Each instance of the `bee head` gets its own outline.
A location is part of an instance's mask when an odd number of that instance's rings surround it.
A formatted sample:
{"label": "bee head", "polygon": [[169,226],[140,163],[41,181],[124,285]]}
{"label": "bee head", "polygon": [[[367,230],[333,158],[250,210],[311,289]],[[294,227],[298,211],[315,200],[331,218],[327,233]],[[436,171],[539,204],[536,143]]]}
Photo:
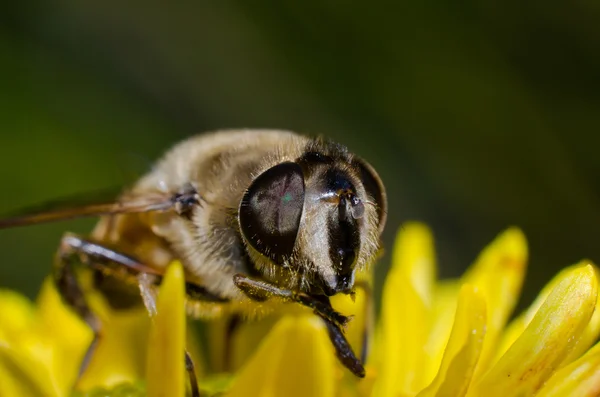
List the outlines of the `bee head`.
{"label": "bee head", "polygon": [[381,182],[373,169],[361,160],[351,157],[338,158],[318,152],[308,152],[295,162],[284,162],[267,169],[254,180],[242,199],[239,210],[239,220],[240,230],[256,268],[266,279],[283,286],[313,294],[333,295],[340,292],[347,293],[353,289],[356,270],[368,264],[378,251],[380,233],[385,222],[385,194]]}

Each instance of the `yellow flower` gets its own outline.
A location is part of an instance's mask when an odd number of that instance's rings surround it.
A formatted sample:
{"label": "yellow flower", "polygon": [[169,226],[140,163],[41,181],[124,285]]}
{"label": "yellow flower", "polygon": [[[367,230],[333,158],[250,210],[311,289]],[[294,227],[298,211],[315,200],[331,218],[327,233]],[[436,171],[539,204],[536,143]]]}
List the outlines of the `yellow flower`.
{"label": "yellow flower", "polygon": [[[176,263],[168,269],[157,299],[158,314],[150,320],[145,310],[111,311],[101,297],[92,293],[88,295],[92,306],[103,322],[102,339],[83,377],[77,381],[80,362],[93,336],[91,330],[62,303],[50,280],[45,282],[39,297],[37,307],[19,294],[9,291],[0,291],[0,396],[55,396],[59,397],[71,395],[74,386],[89,396],[106,396],[105,388],[112,389],[111,395],[128,396],[184,396],[186,384],[184,378],[184,350],[186,335],[184,300],[184,277],[181,265]],[[144,378],[148,379],[145,393],[143,384],[137,383]]]}
{"label": "yellow flower", "polygon": [[[367,376],[358,380],[337,362],[323,322],[307,309],[292,305],[261,320],[243,324],[232,331],[230,317],[212,321],[208,329],[207,369],[201,369],[200,387],[207,395],[244,396],[400,397],[405,396],[597,396],[600,389],[600,345],[593,346],[600,334],[600,318],[597,269],[590,261],[583,261],[562,271],[547,285],[529,308],[509,322],[523,282],[527,259],[527,245],[522,232],[514,228],[505,231],[484,250],[461,279],[437,281],[432,234],[424,225],[412,223],[404,226],[397,237],[390,270],[383,289],[380,314],[374,330],[369,327],[373,313],[368,302],[371,274],[362,274],[354,301],[346,295],[334,297],[334,306],[342,313],[355,315],[345,332],[355,351],[361,352],[367,335],[370,348],[365,367]],[[105,324],[105,334],[88,370],[77,384],[79,390],[90,395],[109,395],[107,391],[95,394],[101,388],[111,389],[110,395],[184,396],[188,381],[184,367],[185,330],[183,273],[180,264],[171,267],[159,294],[157,316],[151,320],[142,312],[111,312],[99,296],[92,294],[93,305]],[[61,305],[54,289],[45,284],[36,307],[17,294],[9,291],[0,292],[0,396],[67,396],[76,380],[77,367],[92,335],[85,325]],[[224,335],[229,335],[229,346]]]}
{"label": "yellow flower", "polygon": [[[361,380],[354,378],[335,361],[323,325],[309,314],[281,319],[239,370],[228,395],[233,396],[420,396],[587,396],[598,395],[600,388],[600,344],[587,351],[600,335],[597,269],[587,260],[564,270],[552,280],[528,310],[507,325],[522,286],[527,260],[527,247],[524,235],[516,228],[508,229],[486,248],[461,279],[437,281],[432,234],[424,225],[412,223],[404,226],[398,235],[393,254],[392,266],[385,283],[380,317],[375,332],[372,351],[366,363],[367,377]],[[335,302],[343,305],[342,313],[354,312],[356,321],[364,323],[362,300],[358,299],[355,305],[343,296]],[[360,347],[359,329],[352,324],[347,334],[356,349]],[[255,331],[240,330],[237,339],[239,344]]]}

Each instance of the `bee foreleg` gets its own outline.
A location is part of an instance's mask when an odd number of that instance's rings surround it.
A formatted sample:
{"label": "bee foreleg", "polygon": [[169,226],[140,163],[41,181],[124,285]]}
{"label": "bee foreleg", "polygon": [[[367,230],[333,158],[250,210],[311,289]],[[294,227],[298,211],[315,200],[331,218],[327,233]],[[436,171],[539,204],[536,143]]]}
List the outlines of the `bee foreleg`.
{"label": "bee foreleg", "polygon": [[314,296],[299,292],[283,289],[277,286],[264,281],[253,279],[241,274],[234,275],[234,283],[251,299],[264,301],[270,297],[277,297],[296,302],[313,309],[315,313],[323,319],[327,327],[329,337],[336,350],[336,354],[341,363],[357,376],[361,378],[365,376],[365,371],[361,361],[357,358],[342,331],[342,327],[346,325],[350,319],[335,311],[331,305],[328,297],[324,296]]}
{"label": "bee foreleg", "polygon": [[287,300],[296,302],[312,309],[321,316],[343,327],[349,322],[350,318],[334,310],[326,296],[314,296],[304,293],[281,288],[273,284],[263,281],[254,279],[242,274],[236,274],[234,277],[234,282],[239,289],[250,298],[256,301],[263,301],[271,297],[278,297]]}
{"label": "bee foreleg", "polygon": [[335,348],[336,354],[340,362],[356,376],[362,378],[365,376],[365,370],[361,360],[358,359],[354,353],[350,345],[339,326],[335,323],[326,318],[319,313],[317,313],[323,320],[327,327],[329,337]]}

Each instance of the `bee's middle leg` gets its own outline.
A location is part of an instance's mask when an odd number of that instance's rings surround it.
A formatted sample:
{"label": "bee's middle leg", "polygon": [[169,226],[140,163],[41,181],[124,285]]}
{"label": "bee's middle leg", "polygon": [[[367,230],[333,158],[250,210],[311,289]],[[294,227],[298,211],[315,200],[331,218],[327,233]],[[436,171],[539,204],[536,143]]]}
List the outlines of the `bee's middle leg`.
{"label": "bee's middle leg", "polygon": [[75,266],[81,264],[79,256],[65,241],[64,237],[60,245],[55,262],[53,273],[54,282],[63,301],[90,327],[93,332],[93,338],[85,353],[78,372],[77,381],[79,380],[88,366],[91,359],[101,337],[101,330],[102,326],[100,320],[91,309],[88,303],[83,290],[77,277]]}

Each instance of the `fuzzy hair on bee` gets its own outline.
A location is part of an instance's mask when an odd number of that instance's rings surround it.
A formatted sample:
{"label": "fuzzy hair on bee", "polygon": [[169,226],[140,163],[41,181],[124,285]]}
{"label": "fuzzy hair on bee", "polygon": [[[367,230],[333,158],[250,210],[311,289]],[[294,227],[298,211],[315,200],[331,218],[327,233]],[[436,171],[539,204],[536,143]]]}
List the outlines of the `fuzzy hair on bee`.
{"label": "fuzzy hair on bee", "polygon": [[[185,270],[188,313],[195,317],[210,317],[223,312],[240,313],[251,317],[266,313],[267,301],[294,302],[310,307],[325,321],[341,361],[358,376],[364,376],[362,365],[349,349],[342,330],[348,319],[332,309],[328,297],[339,293],[350,294],[354,290],[356,273],[372,263],[380,249],[380,237],[386,221],[387,201],[384,186],[374,168],[339,143],[280,130],[228,130],[197,135],[178,143],[163,156],[148,173],[113,201],[39,211],[29,211],[0,221],[0,228],[85,216],[101,216],[88,239],[67,233],[60,244],[60,261],[55,268],[55,279],[64,300],[91,324],[90,317],[74,279],[72,268],[84,256],[84,264],[97,273],[97,287],[114,307],[124,306],[124,301],[139,300],[140,291],[147,307],[152,305],[153,290],[158,286],[167,266],[174,261],[181,261]],[[119,279],[113,276],[115,267],[121,267],[125,272],[139,281],[139,291],[119,287]]]}
{"label": "fuzzy hair on bee", "polygon": [[[177,192],[190,184],[201,197],[200,203],[184,217],[172,212],[121,215],[104,218],[91,235],[98,240],[121,246],[127,241],[126,251],[155,267],[163,267],[175,259],[182,261],[190,279],[201,284],[209,291],[233,302],[245,301],[246,296],[234,285],[233,274],[259,274],[266,280],[288,289],[329,294],[353,288],[354,274],[372,260],[380,246],[380,235],[385,219],[385,196],[382,185],[372,168],[348,151],[344,146],[321,139],[313,139],[283,131],[246,131],[220,132],[194,137],[177,145],[158,162],[153,171],[140,180],[125,196],[138,196],[150,191]],[[260,182],[260,176],[283,163],[285,176],[296,175],[300,186],[291,187],[287,194],[298,194],[294,218],[290,225],[278,224],[265,232],[255,220],[279,216],[285,223],[286,209],[276,213],[275,203],[264,200],[273,207],[244,212],[250,205],[249,195],[255,191],[257,197],[268,193]],[[351,211],[342,218],[339,213],[339,192],[346,189],[360,199],[360,216],[353,217]],[[146,249],[150,235],[155,249]],[[197,302],[192,301],[200,315]],[[292,189],[303,190],[302,194]]]}

